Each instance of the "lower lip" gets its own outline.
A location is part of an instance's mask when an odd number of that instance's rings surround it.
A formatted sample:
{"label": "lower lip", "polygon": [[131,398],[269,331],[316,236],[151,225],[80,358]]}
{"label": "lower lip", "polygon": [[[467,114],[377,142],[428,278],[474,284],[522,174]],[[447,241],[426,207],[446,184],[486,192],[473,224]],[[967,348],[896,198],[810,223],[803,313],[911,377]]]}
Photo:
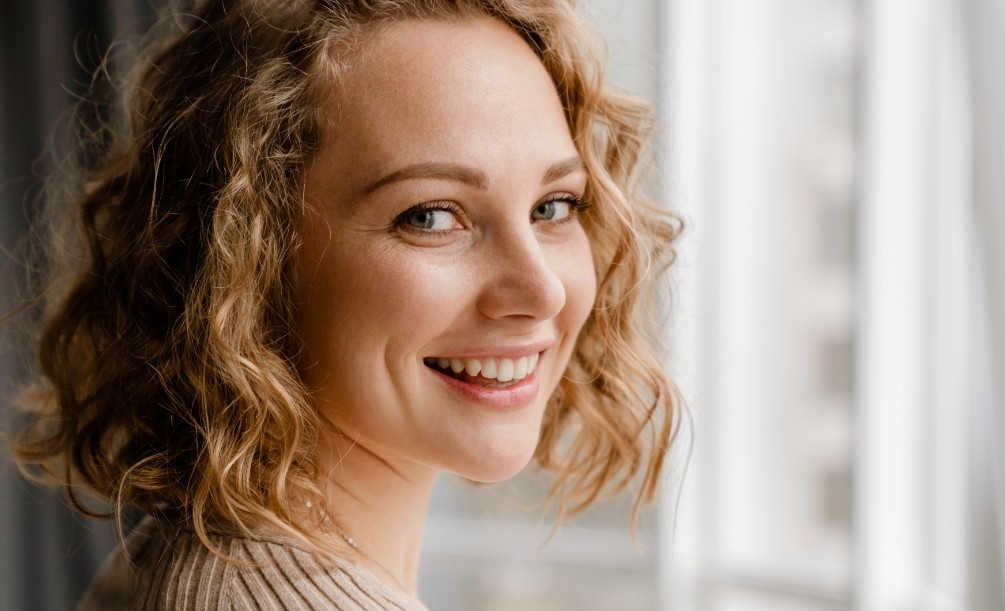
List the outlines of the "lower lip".
{"label": "lower lip", "polygon": [[435,369],[427,367],[429,371],[436,375],[450,388],[468,401],[496,409],[517,408],[522,407],[530,403],[537,397],[539,390],[539,383],[536,372],[528,375],[517,383],[503,387],[488,387],[469,383],[450,377]]}

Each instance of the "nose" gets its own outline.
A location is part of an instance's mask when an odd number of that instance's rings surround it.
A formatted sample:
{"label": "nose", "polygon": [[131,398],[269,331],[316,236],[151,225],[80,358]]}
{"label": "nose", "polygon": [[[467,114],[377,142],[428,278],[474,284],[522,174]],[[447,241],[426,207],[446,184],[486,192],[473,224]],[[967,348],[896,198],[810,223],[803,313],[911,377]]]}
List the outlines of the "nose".
{"label": "nose", "polygon": [[558,267],[560,257],[550,257],[533,232],[533,230],[496,237],[488,255],[487,268],[477,302],[478,309],[486,317],[497,320],[547,320],[558,315],[566,303],[566,289]]}

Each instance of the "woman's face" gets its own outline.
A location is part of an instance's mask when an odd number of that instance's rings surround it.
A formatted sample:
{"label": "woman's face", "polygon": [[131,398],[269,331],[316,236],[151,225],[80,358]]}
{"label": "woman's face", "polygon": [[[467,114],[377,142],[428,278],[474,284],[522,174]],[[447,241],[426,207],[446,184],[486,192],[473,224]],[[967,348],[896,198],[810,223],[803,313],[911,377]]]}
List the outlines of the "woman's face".
{"label": "woman's face", "polygon": [[472,479],[490,481],[510,477],[529,461],[537,444],[543,412],[566,367],[578,333],[592,307],[596,291],[590,244],[577,217],[587,178],[553,84],[538,58],[510,28],[486,17],[460,23],[410,21],[387,26],[357,54],[352,68],[324,109],[330,125],[321,149],[304,177],[308,210],[301,229],[305,240],[297,264],[300,310],[296,329],[303,343],[300,370],[319,410],[354,442],[393,464],[411,463],[451,471]]}

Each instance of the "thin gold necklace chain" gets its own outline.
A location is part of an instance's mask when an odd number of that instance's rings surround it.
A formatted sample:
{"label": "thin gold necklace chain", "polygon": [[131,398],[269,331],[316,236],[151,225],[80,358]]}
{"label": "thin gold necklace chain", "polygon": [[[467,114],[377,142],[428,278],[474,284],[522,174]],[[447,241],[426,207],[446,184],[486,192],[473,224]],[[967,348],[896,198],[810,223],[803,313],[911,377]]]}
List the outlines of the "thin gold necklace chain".
{"label": "thin gold necklace chain", "polygon": [[[371,555],[360,546],[353,537],[349,536],[339,525],[332,520],[325,510],[319,507],[317,509],[323,521],[331,524],[334,528],[336,532],[344,541],[347,544],[363,557],[373,563],[381,569],[390,577],[402,592],[408,591],[395,573],[391,570],[379,560]],[[303,502],[308,510],[314,510],[314,502],[308,499],[307,500],[296,498],[294,500]]]}

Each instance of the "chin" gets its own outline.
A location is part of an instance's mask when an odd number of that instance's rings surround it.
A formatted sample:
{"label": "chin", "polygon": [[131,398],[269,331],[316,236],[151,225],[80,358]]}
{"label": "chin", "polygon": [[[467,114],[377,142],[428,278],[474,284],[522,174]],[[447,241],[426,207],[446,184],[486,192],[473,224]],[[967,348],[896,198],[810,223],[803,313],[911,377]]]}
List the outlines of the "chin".
{"label": "chin", "polygon": [[493,483],[503,481],[513,477],[523,470],[532,460],[536,448],[536,444],[510,445],[495,448],[482,446],[479,451],[469,455],[463,464],[450,471],[463,478],[481,483]]}

